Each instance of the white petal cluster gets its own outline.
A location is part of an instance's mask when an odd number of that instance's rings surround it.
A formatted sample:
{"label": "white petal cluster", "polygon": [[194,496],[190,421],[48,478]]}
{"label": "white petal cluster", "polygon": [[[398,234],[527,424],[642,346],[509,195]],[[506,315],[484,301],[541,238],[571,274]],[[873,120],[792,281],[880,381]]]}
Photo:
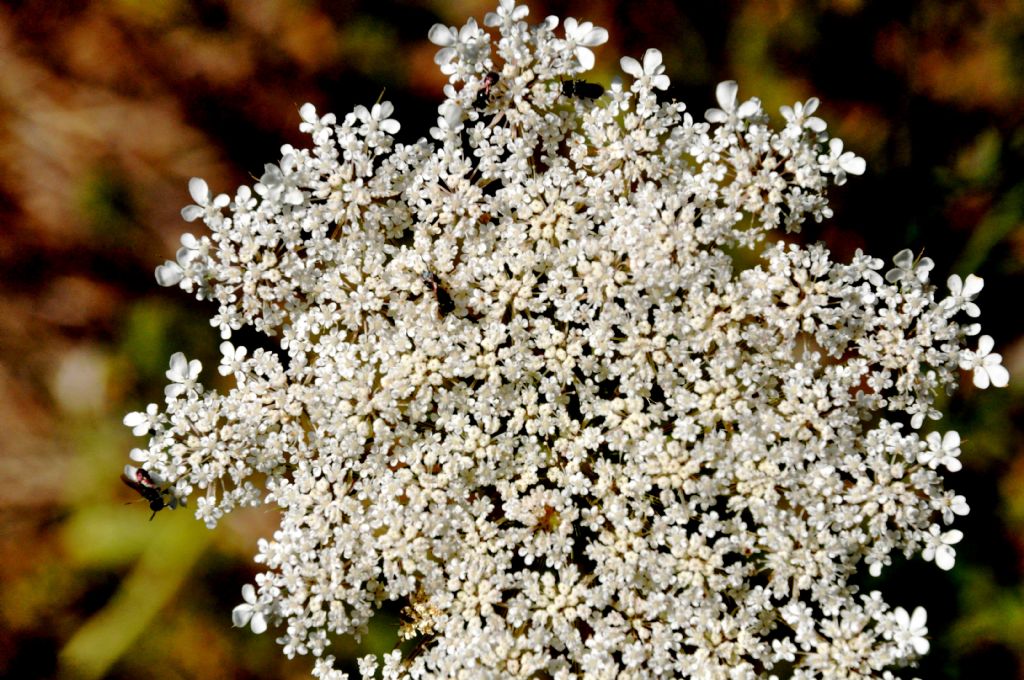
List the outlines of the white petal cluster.
{"label": "white petal cluster", "polygon": [[591,22],[578,22],[575,18],[569,17],[564,22],[567,43],[583,71],[591,70],[595,63],[594,52],[588,48],[604,44],[608,39],[608,33],[606,29],[594,26]]}
{"label": "white petal cluster", "polygon": [[633,87],[638,90],[651,89],[666,90],[670,84],[669,76],[664,75],[665,67],[662,62],[662,52],[654,48],[650,48],[645,53],[642,64],[632,57],[624,57],[619,61],[623,72],[634,77],[636,80]]}
{"label": "white petal cluster", "polygon": [[[428,138],[402,145],[387,101],[335,118],[305,104],[299,112],[311,149],[286,148],[254,186],[214,198],[203,180],[193,180],[187,219],[202,219],[209,233],[184,238],[176,261],[158,270],[158,279],[216,303],[212,323],[223,335],[219,373],[235,385],[219,392],[203,388],[198,362],[172,356],[165,405],[127,416],[124,423],[150,441],[131,456],[173,487],[175,498],[196,497],[197,516],[211,526],[234,507],[267,503],[280,509],[280,527],[257,547],[262,572],[233,613],[235,625],[278,630],[285,654],[315,654],[317,678],[341,678],[326,650],[332,638],[362,632],[384,602],[399,602],[413,653],[359,661],[366,677],[663,677],[744,678],[783,672],[798,678],[886,676],[928,650],[923,609],[910,614],[850,582],[860,570],[878,575],[897,553],[952,567],[961,533],[945,527],[969,510],[964,499],[945,489],[944,474],[959,469],[960,435],[916,432],[965,368],[980,388],[1009,380],[987,335],[974,352],[964,345],[977,329],[954,318],[976,316],[980,278],[950,279],[951,298],[937,299],[929,261],[901,252],[883,279],[881,261],[858,252],[851,263],[836,262],[822,246],[787,245],[771,235],[831,216],[825,189],[865,170],[864,162],[828,136],[815,99],[783,109],[784,129],[774,130],[758,99],[740,101],[735,82],[722,83],[703,122],[658,95],[669,84],[657,49],[621,63],[631,87],[615,84],[602,94],[576,78],[608,34],[585,21],[526,23],[527,9],[503,0],[483,23],[430,29],[449,95]],[[265,334],[274,352],[228,341],[244,326]],[[739,270],[731,253],[756,246],[759,264]]]}
{"label": "white petal cluster", "polygon": [[930,644],[926,637],[927,633],[927,613],[925,609],[919,606],[910,615],[903,607],[896,607],[893,611],[893,619],[896,624],[896,630],[893,635],[897,642],[905,646],[908,645],[914,648],[915,652],[920,655],[926,654],[930,647]]}

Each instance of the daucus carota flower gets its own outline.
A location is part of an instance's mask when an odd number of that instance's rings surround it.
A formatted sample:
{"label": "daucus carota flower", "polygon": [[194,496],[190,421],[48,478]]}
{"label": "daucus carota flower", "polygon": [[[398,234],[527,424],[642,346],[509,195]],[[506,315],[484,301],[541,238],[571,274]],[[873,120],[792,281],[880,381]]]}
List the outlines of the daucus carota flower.
{"label": "daucus carota flower", "polygon": [[636,79],[634,87],[643,90],[648,90],[652,89],[665,90],[669,87],[670,81],[668,76],[664,75],[665,67],[662,63],[662,55],[659,49],[650,48],[645,53],[642,64],[632,57],[623,57],[620,61],[620,65],[624,73],[632,76]]}
{"label": "daucus carota flower", "polygon": [[[925,610],[896,607],[850,583],[859,571],[880,574],[896,552],[952,568],[961,532],[946,527],[969,510],[963,497],[946,490],[944,475],[959,469],[960,435],[916,431],[938,413],[934,398],[970,370],[978,387],[1008,383],[990,337],[967,349],[980,279],[951,279],[948,299],[928,280],[932,262],[902,251],[886,273],[881,260],[858,252],[851,264],[834,261],[823,245],[788,245],[770,236],[831,215],[825,189],[865,170],[864,161],[827,134],[814,98],[783,109],[779,131],[756,99],[740,100],[736,82],[719,84],[716,107],[699,120],[659,94],[670,85],[658,50],[620,62],[627,78],[601,90],[577,80],[608,33],[584,21],[527,23],[527,9],[505,0],[483,22],[431,29],[448,97],[418,143],[398,144],[392,105],[384,101],[339,117],[302,106],[300,129],[311,135],[311,149],[286,148],[252,188],[242,186],[229,201],[194,179],[186,219],[202,219],[210,233],[184,237],[177,259],[158,270],[158,280],[214,302],[228,387],[219,392],[201,385],[198,362],[172,356],[164,408],[129,415],[124,423],[150,440],[131,457],[168,484],[210,527],[235,507],[269,503],[280,511],[280,528],[257,546],[261,573],[232,615],[236,625],[276,631],[286,654],[314,654],[316,677],[341,678],[327,649],[331,639],[361,632],[386,601],[403,608],[402,636],[420,641],[406,658],[399,650],[358,664],[363,675],[391,677],[752,677],[792,669],[795,678],[889,676],[928,650]],[[279,351],[240,347],[231,336],[246,325],[274,339]],[[740,271],[729,254],[756,245],[761,263]]]}

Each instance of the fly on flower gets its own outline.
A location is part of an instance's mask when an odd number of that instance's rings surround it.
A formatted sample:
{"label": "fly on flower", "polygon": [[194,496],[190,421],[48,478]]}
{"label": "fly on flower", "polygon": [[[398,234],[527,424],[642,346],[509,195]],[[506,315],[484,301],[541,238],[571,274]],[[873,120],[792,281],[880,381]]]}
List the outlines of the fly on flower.
{"label": "fly on flower", "polygon": [[153,511],[150,520],[154,518],[156,513],[166,507],[174,509],[179,505],[179,500],[168,487],[163,486],[158,478],[154,479],[152,475],[144,469],[135,467],[131,465],[126,465],[121,476],[122,482],[137,492],[145,500],[149,503],[149,507]]}
{"label": "fly on flower", "polygon": [[474,101],[474,108],[479,109],[484,109],[490,100],[491,90],[495,84],[499,81],[500,77],[498,73],[492,71],[487,73],[483,80],[482,86],[478,92]]}
{"label": "fly on flower", "polygon": [[441,284],[439,277],[433,272],[429,270],[423,273],[423,280],[425,284],[431,288],[437,300],[439,316],[443,317],[451,313],[454,309],[455,305],[450,295],[447,291]]}
{"label": "fly on flower", "polygon": [[604,94],[604,88],[602,85],[581,80],[567,80],[561,82],[561,90],[563,95],[571,97],[575,97],[583,99],[596,99],[600,97]]}

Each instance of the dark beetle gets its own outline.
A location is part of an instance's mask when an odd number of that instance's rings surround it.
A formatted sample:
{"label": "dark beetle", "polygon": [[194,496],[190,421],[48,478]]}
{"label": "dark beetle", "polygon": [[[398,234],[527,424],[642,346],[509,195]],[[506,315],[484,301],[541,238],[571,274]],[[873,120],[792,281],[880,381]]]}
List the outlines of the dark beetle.
{"label": "dark beetle", "polygon": [[561,83],[561,93],[566,96],[590,99],[596,99],[603,95],[605,89],[602,85],[581,80],[568,80]]}

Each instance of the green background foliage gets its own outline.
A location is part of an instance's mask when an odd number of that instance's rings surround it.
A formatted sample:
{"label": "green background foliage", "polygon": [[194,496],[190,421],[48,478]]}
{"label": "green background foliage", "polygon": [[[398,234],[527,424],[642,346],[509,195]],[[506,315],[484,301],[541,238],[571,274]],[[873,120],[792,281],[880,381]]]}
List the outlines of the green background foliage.
{"label": "green background foliage", "polygon": [[[120,422],[124,413],[161,399],[168,356],[178,350],[204,361],[206,384],[216,383],[217,332],[207,325],[210,308],[153,282],[153,269],[177,248],[189,176],[203,176],[217,193],[254,180],[283,143],[303,144],[297,109],[306,100],[339,114],[383,96],[394,102],[406,141],[423,136],[434,121],[443,83],[425,33],[435,21],[456,26],[493,8],[490,2],[183,0],[25,1],[0,6],[0,539],[0,676],[15,678],[305,678],[311,662],[283,660],[272,637],[230,628],[230,612],[254,572],[255,541],[277,525],[272,508],[239,512],[211,534],[184,512],[163,512],[147,523],[149,512],[117,478],[135,441]],[[1008,390],[977,392],[967,379],[943,407],[964,439],[964,468],[951,483],[970,503],[956,569],[948,574],[918,559],[900,562],[879,579],[865,578],[861,586],[885,590],[895,605],[927,605],[933,649],[917,673],[922,678],[971,678],[986,664],[988,678],[1024,678],[1024,449],[1021,436],[1024,333],[1020,303],[1024,241],[1024,3],[998,0],[880,3],[845,0],[750,2],[597,1],[533,3],[532,21],[551,13],[589,19],[611,31],[590,79],[608,84],[622,55],[640,57],[648,46],[662,49],[675,95],[697,116],[714,103],[715,83],[738,79],[742,96],[760,96],[769,110],[817,95],[830,128],[869,163],[867,174],[832,192],[836,219],[807,227],[799,239],[824,241],[841,260],[860,248],[885,259],[907,246],[936,260],[935,281],[974,271],[985,278],[981,318],[1012,374]],[[338,641],[338,657],[391,649],[398,620],[388,611],[361,642]]]}

